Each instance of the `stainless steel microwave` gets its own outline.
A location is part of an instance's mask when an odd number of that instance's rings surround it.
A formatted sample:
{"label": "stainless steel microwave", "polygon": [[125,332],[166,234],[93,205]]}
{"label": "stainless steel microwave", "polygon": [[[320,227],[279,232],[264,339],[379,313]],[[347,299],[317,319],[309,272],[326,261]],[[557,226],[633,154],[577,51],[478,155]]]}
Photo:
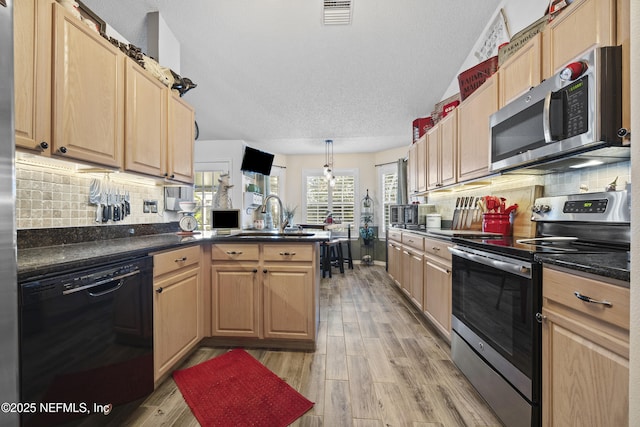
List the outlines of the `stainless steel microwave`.
{"label": "stainless steel microwave", "polygon": [[[621,46],[592,48],[566,66],[563,70],[509,103],[490,117],[491,138],[490,149],[490,171],[504,171],[553,161],[605,147],[622,146],[622,138],[627,132],[621,128],[622,93],[621,82],[622,71]],[[613,158],[606,161],[619,161],[630,156],[627,150],[608,150]],[[600,150],[607,156],[607,150]]]}

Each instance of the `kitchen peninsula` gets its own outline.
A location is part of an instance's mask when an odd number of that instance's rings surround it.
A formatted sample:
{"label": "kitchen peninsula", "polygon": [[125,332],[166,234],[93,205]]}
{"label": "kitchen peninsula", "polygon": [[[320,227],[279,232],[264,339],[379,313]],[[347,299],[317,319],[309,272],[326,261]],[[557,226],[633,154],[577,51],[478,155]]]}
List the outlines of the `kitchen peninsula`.
{"label": "kitchen peninsula", "polygon": [[[61,275],[82,276],[84,271],[100,266],[107,267],[117,262],[131,262],[149,256],[153,257],[153,292],[154,380],[156,385],[200,343],[207,345],[240,345],[250,347],[277,347],[312,351],[315,347],[319,317],[320,243],[329,239],[329,232],[319,230],[313,233],[239,232],[224,237],[210,232],[188,235],[166,231],[162,233],[77,242],[19,249],[18,254],[18,279],[20,283],[35,283]],[[134,229],[122,228],[121,233],[129,233]]]}

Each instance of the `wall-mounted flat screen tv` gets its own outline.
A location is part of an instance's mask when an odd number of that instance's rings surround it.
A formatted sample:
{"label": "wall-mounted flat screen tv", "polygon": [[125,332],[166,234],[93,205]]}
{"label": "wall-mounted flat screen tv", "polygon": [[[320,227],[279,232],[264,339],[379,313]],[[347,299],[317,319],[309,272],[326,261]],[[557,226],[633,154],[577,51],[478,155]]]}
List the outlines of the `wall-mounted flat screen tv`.
{"label": "wall-mounted flat screen tv", "polygon": [[266,175],[270,175],[274,157],[275,155],[246,146],[245,148],[241,166],[242,171],[254,172]]}

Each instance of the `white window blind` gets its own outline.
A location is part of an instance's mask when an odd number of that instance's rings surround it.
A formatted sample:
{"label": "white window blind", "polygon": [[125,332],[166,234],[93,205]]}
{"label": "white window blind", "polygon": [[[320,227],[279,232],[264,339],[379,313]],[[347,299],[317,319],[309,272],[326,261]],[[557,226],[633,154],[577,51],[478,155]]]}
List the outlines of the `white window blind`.
{"label": "white window blind", "polygon": [[381,189],[382,201],[382,216],[383,220],[381,230],[384,231],[390,220],[389,215],[389,206],[397,203],[398,176],[396,164],[390,164],[382,167],[379,169]]}
{"label": "white window blind", "polygon": [[356,216],[356,174],[352,172],[339,173],[341,171],[335,171],[335,186],[331,188],[323,175],[318,170],[317,174],[307,174],[305,189],[306,194],[305,199],[305,223],[312,224],[316,224],[323,223],[329,211],[334,218],[346,223],[354,223]]}

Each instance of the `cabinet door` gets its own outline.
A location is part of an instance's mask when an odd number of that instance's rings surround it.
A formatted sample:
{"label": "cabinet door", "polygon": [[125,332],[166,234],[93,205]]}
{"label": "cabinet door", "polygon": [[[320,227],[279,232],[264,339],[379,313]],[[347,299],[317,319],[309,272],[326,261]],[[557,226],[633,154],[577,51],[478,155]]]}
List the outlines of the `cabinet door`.
{"label": "cabinet door", "polygon": [[440,331],[444,336],[450,339],[451,329],[452,302],[451,291],[451,265],[436,261],[430,258],[425,258],[424,268],[425,282],[425,314]]}
{"label": "cabinet door", "polygon": [[500,99],[499,108],[501,108],[515,98],[541,83],[542,79],[542,34],[538,33],[500,67],[499,72],[499,92]]}
{"label": "cabinet door", "polygon": [[410,252],[406,249],[402,247],[401,254],[401,268],[402,270],[400,284],[401,289],[409,296],[411,296],[412,290],[412,282],[410,273],[411,271],[411,256]]}
{"label": "cabinet door", "polygon": [[167,164],[166,153],[167,143],[166,138],[167,124],[165,93],[168,89],[159,81],[132,60],[126,59],[126,109],[125,132],[125,169],[160,177],[165,173]]}
{"label": "cabinet door", "polygon": [[474,178],[486,176],[489,172],[489,157],[490,137],[489,116],[497,111],[498,101],[497,73],[490,77],[471,96],[458,106],[458,182]]}
{"label": "cabinet door", "polygon": [[440,184],[443,186],[456,183],[456,168],[458,137],[457,128],[458,124],[457,119],[457,110],[453,110],[439,123],[440,131],[439,143],[440,161]]}
{"label": "cabinet door", "polygon": [[408,190],[409,196],[418,192],[417,171],[418,161],[417,142],[410,146],[408,153],[407,172]]}
{"label": "cabinet door", "polygon": [[430,190],[437,188],[441,185],[441,175],[440,171],[441,155],[439,147],[440,129],[440,124],[438,124],[427,132],[426,144],[427,158],[427,189]]}
{"label": "cabinet door", "polygon": [[395,284],[399,286],[402,280],[401,276],[402,266],[401,268],[402,259],[401,255],[402,251],[400,247],[397,243],[388,243],[388,272],[393,279]]}
{"label": "cabinet door", "polygon": [[92,31],[83,23],[56,5],[54,9],[53,76],[53,129],[54,135],[52,149],[53,154],[117,168],[123,167],[124,120],[124,54],[100,35]]}
{"label": "cabinet door", "polygon": [[239,264],[212,265],[212,273],[211,277],[212,283],[211,301],[212,307],[212,336],[243,337],[260,337],[260,318],[261,314],[260,305],[261,300],[257,265]]}
{"label": "cabinet door", "polygon": [[603,335],[579,323],[548,310],[543,309],[543,314],[547,318],[543,323],[543,425],[548,427],[576,425],[585,426],[628,426],[629,393],[629,364],[627,359],[611,351],[609,347],[593,341],[591,337]]}
{"label": "cabinet door", "polygon": [[46,152],[50,152],[51,135],[51,45],[50,40],[52,28],[51,12],[52,8],[52,1],[42,0],[22,0],[13,3],[14,19],[14,75],[15,115],[14,119],[15,129],[15,142],[17,147]]}
{"label": "cabinet door", "polygon": [[576,0],[557,16],[545,29],[543,37],[544,49],[543,54],[544,78],[548,78],[556,73],[570,61],[594,45],[606,46],[616,44],[616,0]]}
{"label": "cabinet door", "polygon": [[195,117],[193,108],[179,97],[171,91],[168,91],[168,178],[187,183],[193,183],[194,177],[194,135]]}
{"label": "cabinet door", "polygon": [[424,293],[424,280],[423,257],[420,253],[410,252],[408,254],[409,268],[407,271],[409,276],[410,284],[408,287],[410,290],[410,295],[413,302],[419,309],[423,309]]}
{"label": "cabinet door", "polygon": [[154,282],[154,341],[155,381],[168,371],[189,351],[199,342],[201,335],[198,328],[200,276],[200,267],[185,269],[175,274]]}
{"label": "cabinet door", "polygon": [[416,168],[417,192],[425,192],[427,188],[427,148],[426,135],[423,135],[416,143],[416,151],[417,159],[415,164]]}
{"label": "cabinet door", "polygon": [[290,339],[315,339],[315,333],[313,310],[314,288],[314,272],[312,266],[292,266],[283,264],[273,265],[263,268],[264,288],[264,338]]}

